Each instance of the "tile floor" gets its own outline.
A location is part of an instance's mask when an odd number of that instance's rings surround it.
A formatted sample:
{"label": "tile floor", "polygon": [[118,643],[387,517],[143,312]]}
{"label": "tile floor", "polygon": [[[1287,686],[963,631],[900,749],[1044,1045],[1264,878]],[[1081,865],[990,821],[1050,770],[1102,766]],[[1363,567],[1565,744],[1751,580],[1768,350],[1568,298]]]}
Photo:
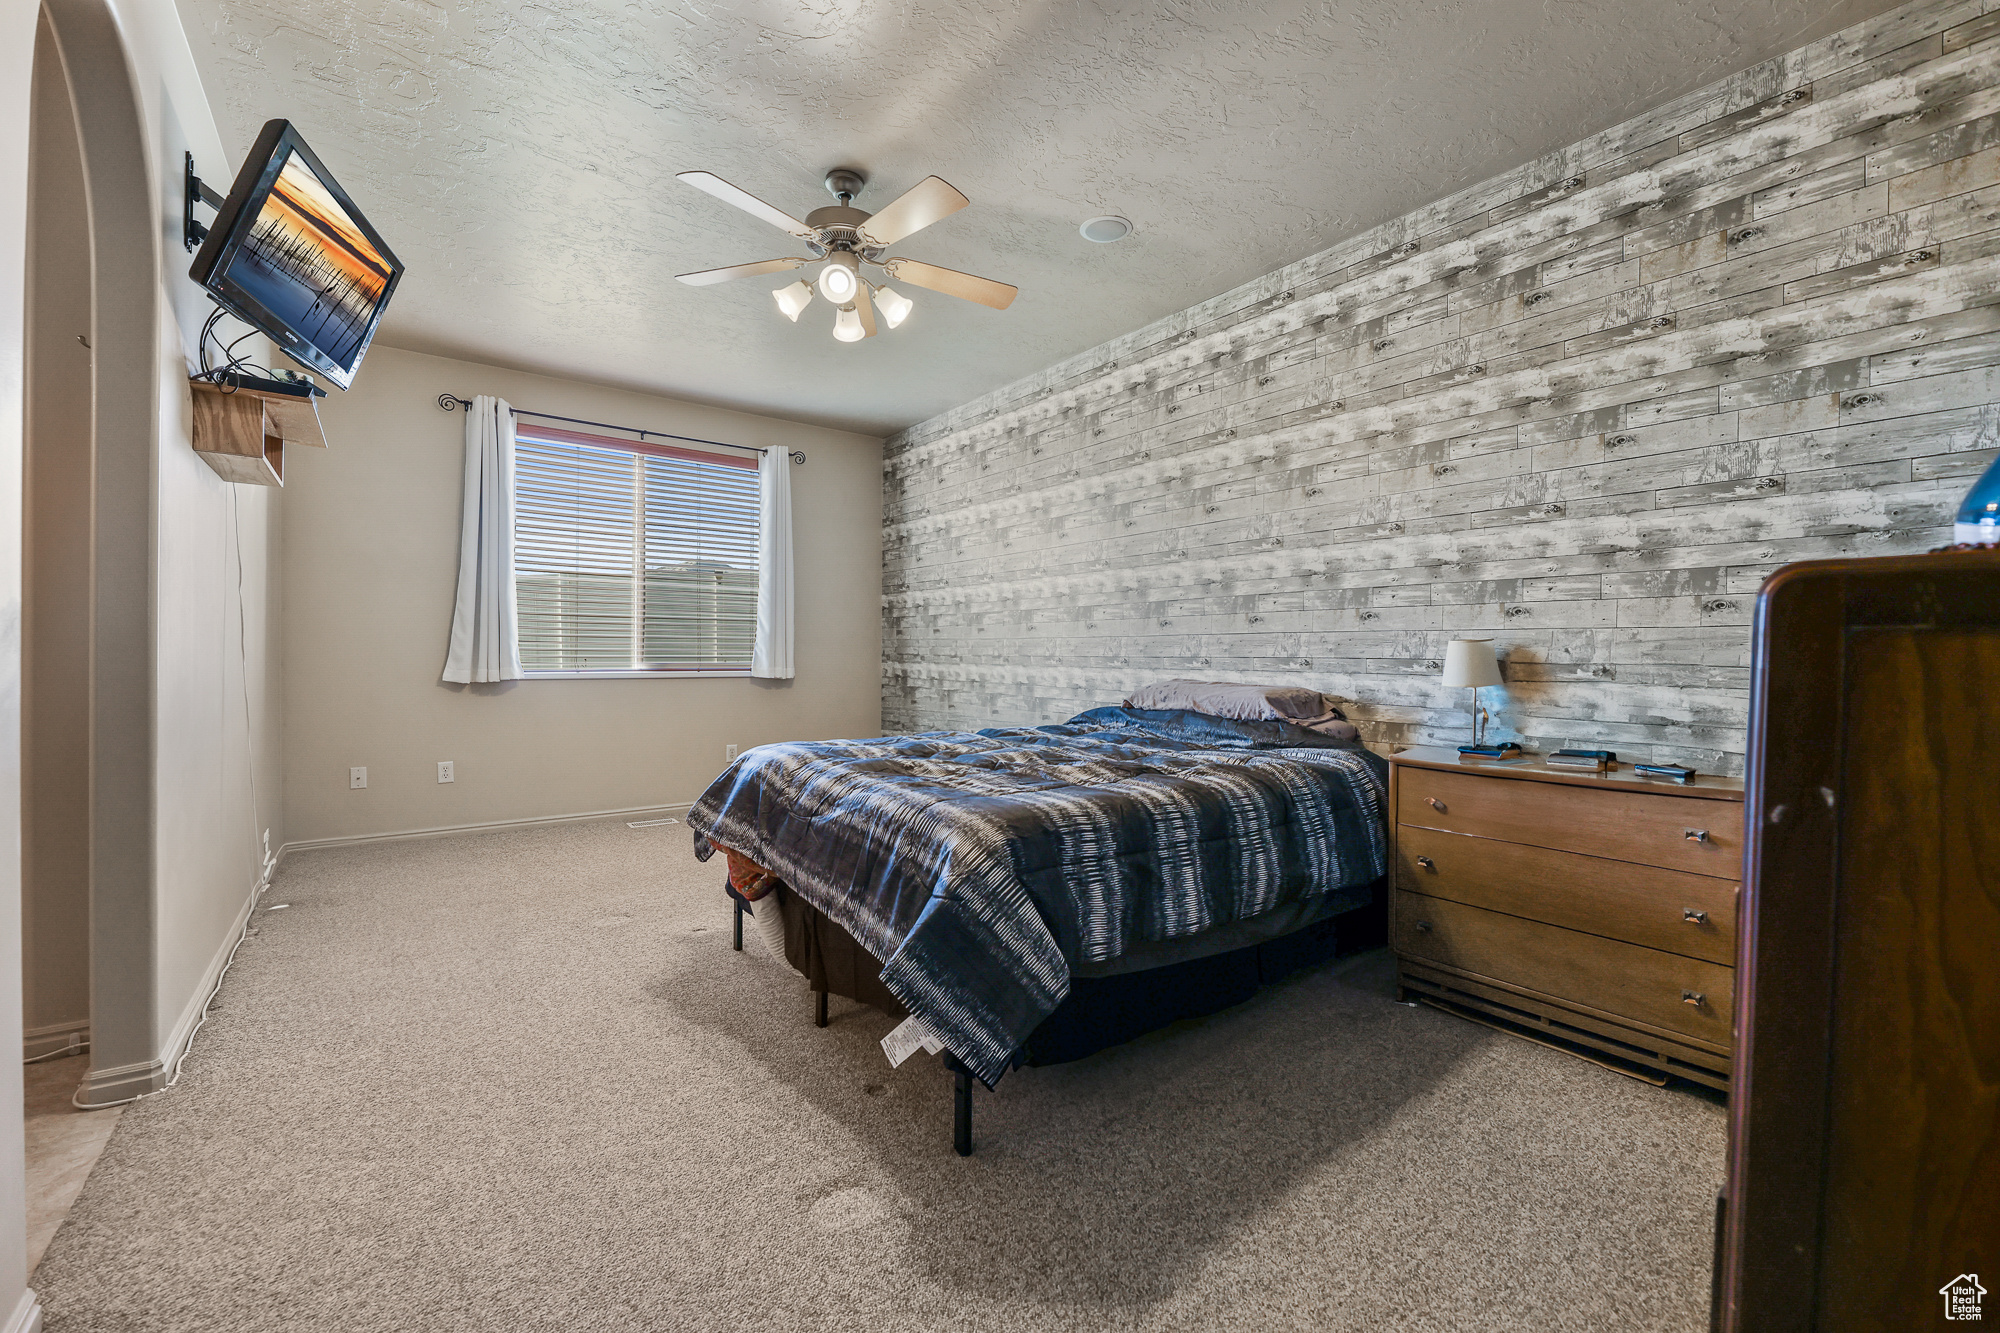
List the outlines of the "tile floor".
{"label": "tile floor", "polygon": [[88,1054],[81,1054],[25,1066],[25,1120],[28,1217],[28,1266],[31,1276],[82,1188],[121,1115],[123,1107],[92,1111],[76,1110],[70,1099],[89,1066]]}

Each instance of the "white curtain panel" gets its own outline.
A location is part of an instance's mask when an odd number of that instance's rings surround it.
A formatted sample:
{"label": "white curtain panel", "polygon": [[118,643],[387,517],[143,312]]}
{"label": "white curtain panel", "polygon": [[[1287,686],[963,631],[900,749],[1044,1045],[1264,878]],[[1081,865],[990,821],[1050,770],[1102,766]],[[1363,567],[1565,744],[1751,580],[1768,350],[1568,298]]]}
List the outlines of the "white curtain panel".
{"label": "white curtain panel", "polygon": [[509,403],[491,396],[476,396],[465,415],[465,448],[458,581],[448,657],[441,679],[454,683],[490,682],[523,678],[518,641],[514,554],[514,417]]}
{"label": "white curtain panel", "polygon": [[791,525],[790,470],[793,465],[786,449],[774,447],[764,452],[760,466],[761,517],[759,543],[759,581],[757,627],[751,674],[757,677],[793,679],[793,563]]}

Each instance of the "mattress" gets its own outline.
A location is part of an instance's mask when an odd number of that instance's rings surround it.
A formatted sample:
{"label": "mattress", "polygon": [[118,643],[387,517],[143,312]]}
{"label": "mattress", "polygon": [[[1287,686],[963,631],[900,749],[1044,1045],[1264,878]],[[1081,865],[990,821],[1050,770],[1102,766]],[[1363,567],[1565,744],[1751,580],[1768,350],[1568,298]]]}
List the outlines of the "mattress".
{"label": "mattress", "polygon": [[1119,956],[1099,962],[1086,961],[1072,966],[1072,977],[1110,977],[1161,968],[1254,946],[1293,934],[1308,927],[1369,905],[1373,896],[1371,885],[1306,896],[1248,920],[1224,923],[1190,936],[1134,944]]}

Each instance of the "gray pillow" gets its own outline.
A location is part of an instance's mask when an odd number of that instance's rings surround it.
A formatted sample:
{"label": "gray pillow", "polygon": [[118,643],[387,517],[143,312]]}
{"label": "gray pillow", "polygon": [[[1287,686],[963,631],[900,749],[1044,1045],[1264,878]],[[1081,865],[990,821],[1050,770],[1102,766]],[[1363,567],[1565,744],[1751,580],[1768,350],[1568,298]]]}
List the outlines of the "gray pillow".
{"label": "gray pillow", "polygon": [[1142,686],[1125,699],[1124,707],[1151,710],[1189,710],[1212,716],[1242,720],[1284,720],[1302,724],[1341,715],[1320,692],[1306,688],[1188,680],[1171,680]]}

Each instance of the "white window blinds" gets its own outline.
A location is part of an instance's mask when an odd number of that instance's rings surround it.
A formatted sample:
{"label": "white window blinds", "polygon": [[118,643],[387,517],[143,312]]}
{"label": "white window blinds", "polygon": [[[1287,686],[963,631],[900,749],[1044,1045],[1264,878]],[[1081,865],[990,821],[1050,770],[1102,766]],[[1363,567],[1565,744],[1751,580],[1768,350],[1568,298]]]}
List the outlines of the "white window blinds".
{"label": "white window blinds", "polygon": [[736,459],[681,449],[519,425],[515,459],[515,556],[520,654],[525,671],[749,671],[756,633],[758,593],[759,480],[754,458]]}

